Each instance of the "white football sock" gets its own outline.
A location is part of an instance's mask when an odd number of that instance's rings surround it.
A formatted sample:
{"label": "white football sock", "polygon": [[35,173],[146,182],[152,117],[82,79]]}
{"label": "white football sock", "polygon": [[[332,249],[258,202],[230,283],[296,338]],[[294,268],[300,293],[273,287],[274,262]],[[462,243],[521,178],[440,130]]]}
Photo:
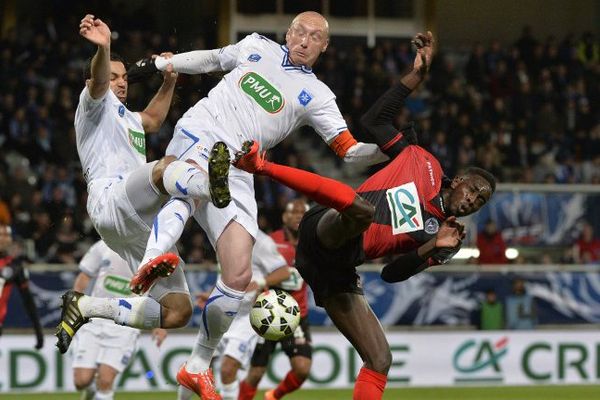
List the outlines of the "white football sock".
{"label": "white football sock", "polygon": [[87,296],[83,296],[78,300],[79,309],[84,317],[92,318],[96,317],[108,319],[112,319],[115,323],[140,329],[151,329],[160,327],[161,305],[153,299],[149,297],[109,298],[103,298]]}
{"label": "white football sock", "polygon": [[80,400],[93,400],[95,396],[96,390],[96,388],[95,381],[92,381],[86,388],[81,391],[81,393]]}
{"label": "white football sock", "polygon": [[167,252],[174,247],[181,236],[186,223],[195,210],[194,202],[192,199],[180,198],[173,198],[164,205],[154,219],[149,238],[146,247],[146,251],[142,260],[141,266],[145,265],[149,260]]}
{"label": "white football sock", "polygon": [[191,373],[197,373],[208,369],[215,350],[224,333],[227,331],[239,309],[245,292],[238,291],[227,287],[219,278],[208,300],[202,313],[202,321],[193,351],[185,366],[186,370]]}
{"label": "white football sock", "polygon": [[113,400],[114,396],[114,391],[107,391],[103,392],[97,391],[99,392],[96,392],[94,400]]}
{"label": "white football sock", "polygon": [[192,164],[177,160],[170,163],[165,170],[163,174],[163,183],[167,192],[173,196],[180,197],[191,197],[203,200],[210,200],[209,183],[207,172]]}
{"label": "white football sock", "polygon": [[235,379],[232,383],[226,384],[222,383],[221,389],[220,393],[223,399],[224,400],[237,400],[239,395],[239,380]]}
{"label": "white football sock", "polygon": [[177,400],[190,400],[196,394],[183,386],[179,386],[178,388],[177,395]]}

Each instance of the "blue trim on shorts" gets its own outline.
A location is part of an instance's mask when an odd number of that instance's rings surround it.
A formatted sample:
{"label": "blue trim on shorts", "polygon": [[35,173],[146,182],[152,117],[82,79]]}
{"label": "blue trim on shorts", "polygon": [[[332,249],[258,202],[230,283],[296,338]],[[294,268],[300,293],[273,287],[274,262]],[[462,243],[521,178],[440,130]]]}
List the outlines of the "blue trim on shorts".
{"label": "blue trim on shorts", "polygon": [[174,213],[175,215],[182,223],[182,224],[186,225],[185,224],[183,217],[178,213],[176,212]]}
{"label": "blue trim on shorts", "polygon": [[199,137],[196,136],[190,132],[182,128],[181,129],[182,133],[192,140],[193,142],[190,146],[181,153],[177,158],[178,160],[182,158],[184,154],[185,154],[195,145],[199,142]]}

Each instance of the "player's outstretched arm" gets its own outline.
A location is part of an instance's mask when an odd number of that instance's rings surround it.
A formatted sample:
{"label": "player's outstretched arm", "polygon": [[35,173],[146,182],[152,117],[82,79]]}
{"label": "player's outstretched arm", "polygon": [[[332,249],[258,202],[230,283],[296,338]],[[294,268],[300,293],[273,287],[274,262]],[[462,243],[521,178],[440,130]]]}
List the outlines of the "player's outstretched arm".
{"label": "player's outstretched arm", "polygon": [[374,136],[376,142],[385,154],[392,158],[396,157],[403,149],[412,144],[417,144],[416,134],[412,126],[396,129],[393,123],[404,104],[406,97],[421,83],[430,67],[434,52],[434,39],[431,31],[426,34],[417,33],[412,42],[416,49],[416,54],[412,70],[401,79],[399,84],[392,87],[379,98],[361,118],[361,125]]}
{"label": "player's outstretched arm", "polygon": [[218,71],[224,71],[218,58],[219,52],[218,48],[213,50],[197,50],[173,55],[172,53],[168,56],[161,54],[161,56],[143,59],[138,61],[128,69],[128,79],[130,83],[134,83],[145,80],[160,71],[166,71],[171,67],[173,72],[189,74],[200,74]]}
{"label": "player's outstretched arm", "polygon": [[[147,133],[157,132],[167,116],[172,100],[178,74],[174,72],[173,68],[170,64],[163,73],[163,83],[144,111],[140,112],[144,129]],[[166,57],[172,57],[172,53],[162,53],[161,56]]]}
{"label": "player's outstretched arm", "polygon": [[97,51],[91,62],[91,78],[87,83],[91,97],[95,99],[103,97],[109,89],[110,79],[110,48],[111,32],[108,26],[101,20],[88,13],[81,21],[79,27],[79,34],[92,43],[98,46]]}

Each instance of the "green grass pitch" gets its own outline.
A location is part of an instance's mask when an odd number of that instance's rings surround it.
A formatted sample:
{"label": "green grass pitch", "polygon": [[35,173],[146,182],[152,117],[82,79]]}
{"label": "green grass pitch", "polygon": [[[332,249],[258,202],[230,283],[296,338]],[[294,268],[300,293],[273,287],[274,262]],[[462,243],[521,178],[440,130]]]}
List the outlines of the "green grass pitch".
{"label": "green grass pitch", "polygon": [[[482,387],[402,388],[398,389],[392,388],[387,389],[383,398],[387,400],[483,400],[569,400],[600,399],[600,386],[593,385],[585,386],[555,386],[546,385],[542,386],[512,387]],[[285,397],[286,400],[346,400],[352,398],[352,391],[332,389],[328,390],[304,389]],[[32,400],[36,399],[53,400],[74,400],[79,399],[79,395],[74,393],[38,394],[16,394],[0,393],[0,398],[4,400]],[[115,399],[132,400],[173,400],[177,397],[174,392],[120,392],[115,393]],[[262,392],[258,393],[255,399],[262,399]]]}

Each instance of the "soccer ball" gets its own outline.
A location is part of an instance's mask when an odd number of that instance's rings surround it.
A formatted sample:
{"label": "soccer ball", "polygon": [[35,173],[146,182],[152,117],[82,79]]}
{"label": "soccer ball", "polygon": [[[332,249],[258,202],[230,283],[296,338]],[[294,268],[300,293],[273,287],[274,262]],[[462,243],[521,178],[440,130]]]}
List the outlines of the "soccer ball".
{"label": "soccer ball", "polygon": [[258,296],[250,313],[250,321],[253,328],[258,334],[268,340],[274,341],[278,341],[292,335],[299,324],[300,320],[300,309],[296,300],[288,293],[280,289],[272,289],[263,292]]}

